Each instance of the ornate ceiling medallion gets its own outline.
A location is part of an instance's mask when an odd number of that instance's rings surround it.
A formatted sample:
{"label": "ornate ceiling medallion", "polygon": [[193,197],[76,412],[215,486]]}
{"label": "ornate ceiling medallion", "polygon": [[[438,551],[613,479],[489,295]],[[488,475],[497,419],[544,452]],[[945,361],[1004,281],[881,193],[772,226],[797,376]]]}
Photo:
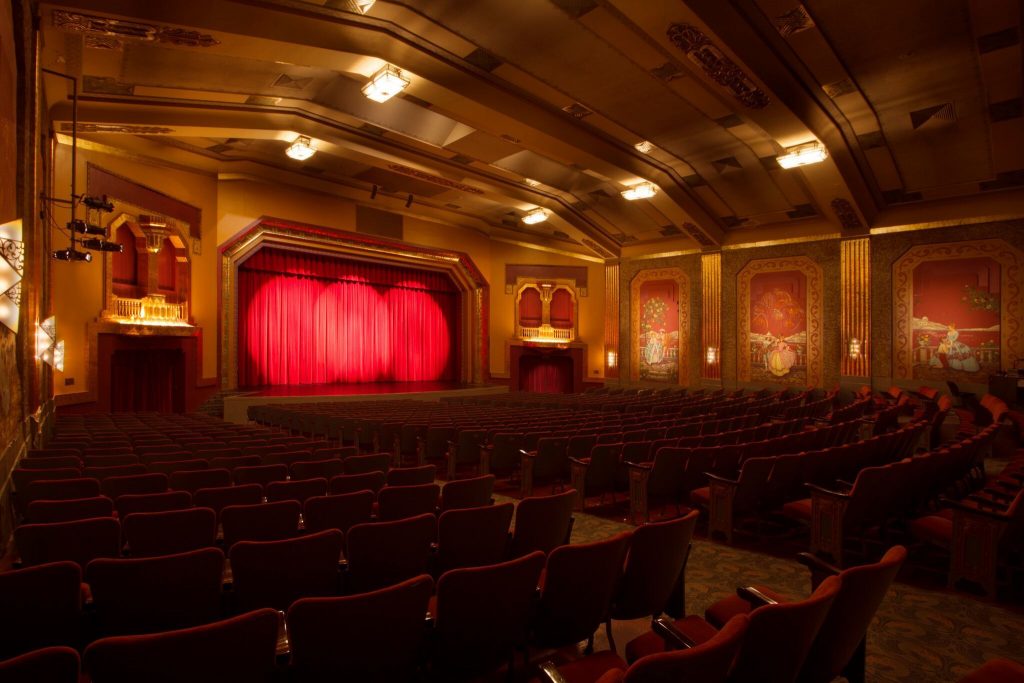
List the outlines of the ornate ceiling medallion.
{"label": "ornate ceiling medallion", "polygon": [[708,77],[727,90],[746,107],[754,109],[762,109],[770,103],[770,98],[765,92],[757,87],[755,83],[698,28],[688,24],[671,24],[666,32],[669,40],[686,54],[691,61],[700,66]]}
{"label": "ornate ceiling medallion", "polygon": [[209,47],[218,45],[221,43],[210,35],[190,30],[174,27],[115,19],[94,15],[76,13],[63,10],[54,10],[52,16],[53,25],[59,29],[94,36],[103,36],[102,40],[92,40],[90,47],[101,47],[107,49],[118,49],[122,47],[121,40],[154,42],[185,47]]}

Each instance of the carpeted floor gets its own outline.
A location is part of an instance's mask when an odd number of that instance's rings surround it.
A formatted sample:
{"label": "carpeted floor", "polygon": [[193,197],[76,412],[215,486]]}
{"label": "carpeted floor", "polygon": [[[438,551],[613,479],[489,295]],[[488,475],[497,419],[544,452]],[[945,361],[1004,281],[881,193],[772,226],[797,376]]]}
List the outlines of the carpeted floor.
{"label": "carpeted floor", "polygon": [[[964,594],[921,588],[898,581],[890,590],[869,632],[868,645],[867,680],[871,683],[910,681],[917,683],[951,682],[991,658],[1002,656],[1024,661],[1024,611],[1018,608],[999,605]],[[699,615],[713,602],[732,593],[738,585],[763,584],[789,596],[806,596],[810,590],[807,570],[795,561],[697,539],[686,572],[688,613]],[[601,539],[632,527],[627,524],[577,512],[571,542],[578,543]],[[630,639],[648,630],[647,619],[613,624],[614,636],[620,652]],[[595,650],[608,648],[604,630],[600,628],[595,641]],[[532,659],[544,659],[547,655],[539,654]]]}

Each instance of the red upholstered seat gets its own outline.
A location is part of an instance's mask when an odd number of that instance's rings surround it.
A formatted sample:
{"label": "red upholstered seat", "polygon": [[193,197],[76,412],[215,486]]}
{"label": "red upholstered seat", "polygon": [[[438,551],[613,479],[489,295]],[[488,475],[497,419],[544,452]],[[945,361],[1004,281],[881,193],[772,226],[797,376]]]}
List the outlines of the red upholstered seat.
{"label": "red upholstered seat", "polygon": [[492,496],[495,479],[495,475],[485,475],[466,479],[450,481],[442,487],[439,508],[442,512],[448,510],[484,506],[492,503]]}
{"label": "red upholstered seat", "polygon": [[[619,671],[623,676],[629,667],[628,663],[611,650],[602,650],[565,665],[558,667],[558,672],[567,683],[594,683],[602,678],[607,673],[611,671]],[[622,680],[617,677],[610,680]]]}
{"label": "red upholstered seat", "polygon": [[438,520],[438,537],[435,575],[456,568],[479,566],[498,563],[506,558],[509,540],[509,529],[515,506],[509,502],[497,505],[451,510],[442,513]]}
{"label": "red upholstered seat", "polygon": [[958,683],[1024,683],[1024,665],[1008,659],[994,659],[986,662],[980,667],[959,679]]}
{"label": "red upholstered seat", "polygon": [[225,487],[231,484],[231,472],[223,468],[215,468],[211,469],[185,470],[171,473],[169,477],[169,489],[174,490],[184,490],[194,494],[198,489],[206,488]]}
{"label": "red upholstered seat", "polygon": [[199,507],[180,510],[146,513],[137,513],[126,516],[123,521],[124,538],[132,557],[148,557],[186,552],[214,545],[217,533],[217,523],[216,514],[212,509]]}
{"label": "red upholstered seat", "polygon": [[155,512],[186,509],[192,506],[192,496],[186,491],[166,491],[161,493],[139,494],[128,494],[119,496],[115,501],[115,506],[118,516],[122,519],[130,514],[142,512]]}
{"label": "red upholstered seat", "polygon": [[67,647],[49,647],[37,650],[0,662],[0,679],[6,683],[78,683],[80,672],[80,657],[74,649]]}
{"label": "red upholstered seat", "polygon": [[377,501],[377,516],[379,520],[384,521],[402,519],[436,511],[440,489],[436,483],[405,486],[385,486],[378,492]]}
{"label": "red upholstered seat", "polygon": [[786,502],[782,507],[782,511],[785,516],[795,519],[810,522],[812,515],[812,506],[810,498]]}
{"label": "red upholstered seat", "polygon": [[130,494],[145,494],[160,493],[166,491],[168,487],[168,478],[166,474],[157,473],[122,476],[116,476],[105,479],[101,485],[103,495],[108,496],[116,502],[120,496]]}
{"label": "red upholstered seat", "polygon": [[290,672],[294,678],[289,680],[307,681],[344,680],[388,683],[392,681],[414,680],[419,658],[427,636],[424,620],[434,583],[429,576],[421,575],[387,588],[345,597],[302,598],[289,607],[287,618],[291,651]]}
{"label": "red upholstered seat", "polygon": [[328,480],[322,477],[309,479],[272,482],[266,485],[265,490],[267,502],[275,502],[285,500],[291,500],[303,503],[310,497],[327,495]]}
{"label": "red upholstered seat", "polygon": [[339,562],[343,545],[343,536],[340,531],[332,529],[300,537],[276,541],[241,541],[231,546],[230,555],[233,579],[233,591],[237,608],[243,611],[264,607],[286,610],[296,599],[337,595],[339,591]]}
{"label": "red upholstered seat", "polygon": [[699,507],[707,508],[710,504],[710,487],[701,487],[690,491],[690,501],[692,505]]}
{"label": "red upholstered seat", "polygon": [[257,484],[204,488],[197,490],[193,497],[193,504],[197,507],[206,507],[214,510],[219,520],[224,508],[233,505],[253,505],[261,503],[263,491],[261,486]]}
{"label": "red upholstered seat", "polygon": [[332,478],[329,483],[329,493],[333,495],[338,494],[350,493],[363,490],[369,490],[375,493],[381,489],[385,484],[386,476],[384,472],[376,471],[359,474],[351,474],[339,475]]}
{"label": "red upholstered seat", "polygon": [[553,495],[545,496],[534,496],[522,499],[516,509],[514,527],[510,553],[513,558],[538,550],[547,554],[558,546],[568,543],[574,520],[572,512],[576,501],[576,490],[570,489]]}
{"label": "red upholstered seat", "polygon": [[296,501],[279,501],[281,502],[249,505],[233,505],[225,507],[221,513],[224,548],[229,551],[232,545],[238,541],[263,541],[280,540],[293,537],[298,533],[298,523],[302,506]]}
{"label": "red upholstered seat", "polygon": [[432,513],[395,521],[358,524],[352,527],[346,535],[346,557],[348,564],[345,579],[345,589],[347,593],[357,593],[392,585],[427,572],[432,554],[432,543],[436,540],[437,519]]}
{"label": "red upholstered seat", "polygon": [[25,521],[29,523],[47,523],[71,521],[96,517],[112,516],[114,509],[113,501],[104,496],[96,496],[66,500],[37,500],[29,503]]}
{"label": "red upholstered seat", "polygon": [[388,486],[408,486],[422,484],[429,484],[434,482],[436,478],[436,465],[429,464],[417,467],[392,468],[387,473],[386,482]]}
{"label": "red upholstered seat", "polygon": [[306,532],[313,533],[328,529],[337,529],[345,533],[354,525],[371,521],[374,503],[373,491],[365,490],[346,494],[311,497],[305,501],[303,515]]}
{"label": "red upholstered seat", "polygon": [[[637,662],[640,658],[665,652],[666,648],[663,639],[652,631],[630,641],[626,647],[626,657],[628,662]],[[691,615],[674,621],[674,626],[688,638],[696,644],[700,644],[708,641],[716,635],[718,631],[710,624],[700,617]]]}
{"label": "red upholstered seat", "polygon": [[86,648],[83,656],[84,668],[93,683],[182,683],[223,683],[227,681],[244,681],[248,683],[272,683],[275,672],[275,657],[279,625],[278,613],[271,609],[263,609],[207,625],[155,634],[105,638],[94,642]]}
{"label": "red upholstered seat", "polygon": [[119,556],[121,526],[117,518],[103,517],[75,521],[45,524],[24,524],[15,529],[15,542],[24,564],[28,566],[64,560],[74,561],[82,568],[91,560],[100,557],[115,557]]}
{"label": "red upholstered seat", "polygon": [[910,521],[910,531],[915,537],[948,548],[952,545],[953,521],[951,516],[941,515],[930,515]]}
{"label": "red upholstered seat", "polygon": [[81,584],[82,571],[76,563],[63,561],[0,573],[0,614],[5,615],[0,621],[0,659],[24,653],[36,648],[55,645],[76,645],[82,603]]}
{"label": "red upholstered seat", "polygon": [[[705,620],[717,628],[724,624],[737,615],[750,613],[751,607],[750,603],[737,595],[733,594],[714,603],[705,610]],[[777,602],[790,602],[790,598],[764,586],[756,585],[755,588],[764,595]]]}

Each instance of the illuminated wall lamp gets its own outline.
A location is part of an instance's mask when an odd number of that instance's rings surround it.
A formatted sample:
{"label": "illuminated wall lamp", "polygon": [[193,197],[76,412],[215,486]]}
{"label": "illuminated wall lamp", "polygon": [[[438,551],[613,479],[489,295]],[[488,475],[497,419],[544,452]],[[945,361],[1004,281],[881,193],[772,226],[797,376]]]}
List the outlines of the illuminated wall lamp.
{"label": "illuminated wall lamp", "polygon": [[607,353],[607,368],[615,368],[617,365],[617,353],[610,349]]}
{"label": "illuminated wall lamp", "polygon": [[295,160],[304,161],[310,158],[316,153],[316,149],[313,145],[311,138],[307,136],[299,136],[286,150],[286,155]]}
{"label": "illuminated wall lamp", "polygon": [[706,350],[706,354],[705,358],[708,365],[713,365],[717,363],[718,359],[718,348],[714,346],[708,346]]}
{"label": "illuminated wall lamp", "polygon": [[362,93],[368,98],[379,103],[385,102],[408,87],[411,81],[403,75],[402,70],[388,63],[372,76],[370,80],[363,86]]}
{"label": "illuminated wall lamp", "polygon": [[362,14],[366,14],[374,5],[376,0],[352,0],[352,7],[357,11]]}
{"label": "illuminated wall lamp", "polygon": [[17,219],[0,225],[0,321],[16,334],[19,321],[21,295],[21,281],[24,275],[24,248],[22,219]]}
{"label": "illuminated wall lamp", "polygon": [[549,214],[545,209],[537,208],[526,213],[522,218],[522,222],[528,225],[538,224],[547,220]]}
{"label": "illuminated wall lamp", "polygon": [[56,320],[54,315],[37,324],[35,341],[36,359],[44,362],[63,373],[64,367],[64,340],[56,340]]}
{"label": "illuminated wall lamp", "polygon": [[785,154],[777,157],[776,160],[782,168],[787,169],[823,162],[828,156],[828,152],[821,143],[815,142],[788,148]]}
{"label": "illuminated wall lamp", "polygon": [[658,187],[652,183],[648,182],[642,182],[626,190],[621,192],[622,197],[628,200],[632,201],[640,199],[648,199],[654,197],[658,191]]}
{"label": "illuminated wall lamp", "polygon": [[851,360],[858,360],[862,354],[862,342],[855,337],[849,340],[848,349],[848,355]]}

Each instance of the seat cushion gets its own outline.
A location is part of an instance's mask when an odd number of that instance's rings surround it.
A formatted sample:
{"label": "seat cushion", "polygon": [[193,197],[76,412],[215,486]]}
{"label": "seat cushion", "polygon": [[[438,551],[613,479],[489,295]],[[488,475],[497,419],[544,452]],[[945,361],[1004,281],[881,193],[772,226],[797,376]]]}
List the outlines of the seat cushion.
{"label": "seat cushion", "polygon": [[925,541],[935,543],[948,549],[951,545],[953,528],[952,519],[933,515],[914,519],[910,525],[910,531],[916,537]]}
{"label": "seat cushion", "polygon": [[594,683],[609,670],[619,670],[624,671],[628,666],[626,662],[614,652],[607,650],[598,652],[557,668],[567,683]]}
{"label": "seat cushion", "polygon": [[[663,639],[654,632],[649,632],[630,641],[626,647],[626,659],[631,664],[641,657],[666,651]],[[705,642],[714,636],[717,632],[715,628],[699,617],[695,616],[690,616],[675,621],[674,625],[696,644]]]}
{"label": "seat cushion", "polygon": [[[716,602],[705,610],[705,620],[714,627],[719,629],[734,616],[741,614],[749,614],[751,607],[750,603],[735,594]],[[763,586],[755,586],[755,588],[766,596],[777,602],[787,602],[788,598]]]}
{"label": "seat cushion", "polygon": [[1024,683],[1024,665],[1005,659],[994,659],[987,662],[974,671],[959,679],[959,683]]}
{"label": "seat cushion", "polygon": [[809,522],[811,519],[812,509],[811,498],[801,499],[802,500],[792,501],[784,504],[782,508],[782,513],[788,517]]}
{"label": "seat cushion", "polygon": [[691,491],[690,496],[690,501],[694,506],[709,507],[710,503],[710,487],[701,487]]}

